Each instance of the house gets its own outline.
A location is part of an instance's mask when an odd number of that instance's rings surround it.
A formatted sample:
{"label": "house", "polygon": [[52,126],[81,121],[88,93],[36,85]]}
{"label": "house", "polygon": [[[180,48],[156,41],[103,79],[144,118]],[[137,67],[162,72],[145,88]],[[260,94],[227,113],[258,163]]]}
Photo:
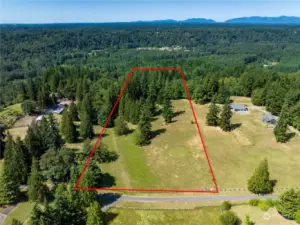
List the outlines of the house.
{"label": "house", "polygon": [[248,112],[248,107],[246,105],[242,104],[230,104],[231,110],[233,112]]}
{"label": "house", "polygon": [[266,123],[267,124],[272,124],[272,125],[276,124],[277,121],[275,116],[272,115],[267,113],[263,113],[262,116],[262,121]]}

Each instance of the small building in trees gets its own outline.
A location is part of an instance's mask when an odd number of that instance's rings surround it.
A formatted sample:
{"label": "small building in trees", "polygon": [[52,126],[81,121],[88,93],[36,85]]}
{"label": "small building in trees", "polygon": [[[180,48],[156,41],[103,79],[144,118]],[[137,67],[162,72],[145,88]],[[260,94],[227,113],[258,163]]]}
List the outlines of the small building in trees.
{"label": "small building in trees", "polygon": [[268,125],[275,125],[277,121],[275,116],[272,115],[268,113],[263,113],[262,116],[262,121]]}
{"label": "small building in trees", "polygon": [[248,107],[246,105],[242,104],[230,104],[231,111],[233,112],[237,112],[244,113],[248,112]]}

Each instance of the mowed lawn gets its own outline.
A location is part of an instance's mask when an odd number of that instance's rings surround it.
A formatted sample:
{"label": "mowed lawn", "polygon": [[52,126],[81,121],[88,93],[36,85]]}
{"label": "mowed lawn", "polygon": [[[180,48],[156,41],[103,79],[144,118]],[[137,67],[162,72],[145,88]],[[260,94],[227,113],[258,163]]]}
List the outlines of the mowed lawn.
{"label": "mowed lawn", "polygon": [[201,224],[214,225],[220,225],[219,220],[220,211],[218,207],[208,207],[197,210],[184,211],[170,210],[144,210],[122,209],[111,209],[108,213],[109,225],[130,225],[134,224],[141,225],[162,225],[160,224],[169,225],[179,225],[183,224],[188,225],[197,225]]}
{"label": "mowed lawn", "polygon": [[14,219],[18,220],[23,223],[25,224],[24,222],[29,219],[30,215],[31,212],[33,208],[35,203],[25,202],[21,203],[19,203],[15,209],[9,213],[9,214],[6,218],[3,224],[4,225],[11,225],[13,220]]}
{"label": "mowed lawn", "polygon": [[[191,123],[193,117],[187,100],[172,101],[174,111],[179,113],[174,119],[173,123],[166,125],[161,116],[152,121],[152,129],[156,135],[151,141],[150,145],[143,147],[136,146],[133,142],[133,133],[126,136],[116,137],[112,128],[106,131],[107,135],[103,139],[110,149],[119,152],[120,158],[115,162],[102,165],[103,170],[116,178],[116,187],[174,189],[197,189],[212,188],[213,184],[206,159],[195,124]],[[267,128],[261,120],[261,111],[252,111],[248,114],[234,114],[232,120],[236,127],[232,132],[224,132],[219,128],[206,126],[205,119],[208,109],[208,105],[200,105],[194,104],[196,115],[204,138],[208,153],[219,188],[225,188],[246,187],[248,179],[261,160],[268,157],[271,178],[278,181],[276,187],[293,187],[300,186],[300,181],[296,178],[300,176],[300,137],[296,136],[285,144],[276,143],[272,128]],[[249,99],[241,99],[235,98],[236,101],[249,103]]]}

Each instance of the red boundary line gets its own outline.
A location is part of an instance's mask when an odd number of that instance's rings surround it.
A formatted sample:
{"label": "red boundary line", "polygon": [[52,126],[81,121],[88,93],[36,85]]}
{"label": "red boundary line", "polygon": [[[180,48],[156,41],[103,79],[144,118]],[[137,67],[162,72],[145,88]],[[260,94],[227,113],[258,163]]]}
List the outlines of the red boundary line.
{"label": "red boundary line", "polygon": [[[74,187],[75,190],[98,190],[117,191],[121,191],[144,192],[187,192],[210,193],[219,193],[219,190],[211,164],[200,128],[196,116],[190,95],[184,78],[184,74],[181,68],[132,68],[128,76],[127,77],[118,97],[107,119],[105,124],[102,129],[100,134],[97,139],[96,143],[95,143],[89,156],[84,165],[83,169],[80,174],[78,178]],[[119,102],[120,98],[121,98],[134,71],[146,71],[144,70],[157,71],[179,71],[187,96],[193,115],[196,125],[203,149],[205,153],[207,162],[209,166],[210,171],[214,185],[215,190],[196,190],[182,189],[178,190],[174,189],[153,189],[131,188],[89,188],[91,187],[84,188],[78,187],[84,173],[87,168],[94,153],[102,137],[111,118],[113,113],[117,106]]]}

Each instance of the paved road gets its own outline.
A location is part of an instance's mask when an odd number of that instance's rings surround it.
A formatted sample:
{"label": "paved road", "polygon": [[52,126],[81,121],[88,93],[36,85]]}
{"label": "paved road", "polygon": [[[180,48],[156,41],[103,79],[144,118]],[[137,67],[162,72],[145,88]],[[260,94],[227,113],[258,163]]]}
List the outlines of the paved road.
{"label": "paved road", "polygon": [[246,195],[226,196],[222,196],[218,195],[212,196],[188,196],[160,197],[153,197],[137,196],[133,196],[123,195],[117,200],[120,201],[124,201],[145,202],[190,202],[211,201],[231,201],[244,200],[257,199],[276,198],[279,196],[277,195]]}
{"label": "paved road", "polygon": [[180,196],[164,197],[166,196],[158,197],[136,196],[125,195],[119,196],[110,195],[105,199],[110,199],[110,200],[106,205],[102,207],[102,210],[105,211],[107,210],[116,203],[120,201],[141,202],[145,203],[150,202],[191,202],[196,203],[194,202],[209,201],[237,201],[241,200],[260,199],[273,198],[277,198],[280,196],[278,195],[247,195],[225,196],[218,195],[208,196]]}

